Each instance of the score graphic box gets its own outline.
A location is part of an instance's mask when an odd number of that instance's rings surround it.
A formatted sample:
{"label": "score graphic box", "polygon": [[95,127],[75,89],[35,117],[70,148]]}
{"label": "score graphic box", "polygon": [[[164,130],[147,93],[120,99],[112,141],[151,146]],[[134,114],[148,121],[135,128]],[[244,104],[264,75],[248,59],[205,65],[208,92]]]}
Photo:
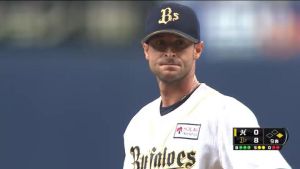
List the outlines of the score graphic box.
{"label": "score graphic box", "polygon": [[233,149],[236,150],[278,150],[282,149],[283,145],[287,142],[288,138],[288,133],[287,129],[283,128],[233,128]]}

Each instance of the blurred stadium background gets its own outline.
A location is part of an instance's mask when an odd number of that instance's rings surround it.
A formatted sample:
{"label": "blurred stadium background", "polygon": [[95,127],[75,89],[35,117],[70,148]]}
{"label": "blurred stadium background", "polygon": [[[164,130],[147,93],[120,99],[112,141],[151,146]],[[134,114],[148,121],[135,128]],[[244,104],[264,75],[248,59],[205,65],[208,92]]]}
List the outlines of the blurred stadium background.
{"label": "blurred stadium background", "polygon": [[[146,13],[157,1],[86,1],[0,1],[0,121],[0,169],[81,169],[106,168],[113,169],[122,168],[124,154],[122,135],[130,119],[142,106],[158,96],[155,79],[149,71],[140,46],[140,40],[143,36],[143,26]],[[300,138],[298,130],[299,126],[300,64],[300,1],[213,1],[176,1],[190,6],[197,11],[201,26],[201,36],[206,45],[204,53],[198,63],[197,74],[199,79],[223,93],[237,98],[253,110],[257,117],[261,127],[287,127],[290,133],[290,139],[281,152],[293,168],[300,168],[300,163],[297,159],[298,142]]]}

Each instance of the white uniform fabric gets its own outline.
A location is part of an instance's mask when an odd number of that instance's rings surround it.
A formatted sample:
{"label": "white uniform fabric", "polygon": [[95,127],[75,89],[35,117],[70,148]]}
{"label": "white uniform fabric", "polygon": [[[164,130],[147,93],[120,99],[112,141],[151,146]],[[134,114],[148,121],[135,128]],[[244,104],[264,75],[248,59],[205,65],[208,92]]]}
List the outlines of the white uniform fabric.
{"label": "white uniform fabric", "polygon": [[196,169],[268,169],[291,168],[282,156],[279,151],[273,150],[233,150],[233,127],[259,127],[257,120],[253,113],[244,105],[232,97],[226,96],[218,92],[207,85],[202,83],[186,101],[176,109],[169,113],[163,116],[160,115],[160,107],[161,97],[155,100],[144,107],[133,117],[124,134],[124,139],[125,157],[123,169],[185,169],[189,168]]}

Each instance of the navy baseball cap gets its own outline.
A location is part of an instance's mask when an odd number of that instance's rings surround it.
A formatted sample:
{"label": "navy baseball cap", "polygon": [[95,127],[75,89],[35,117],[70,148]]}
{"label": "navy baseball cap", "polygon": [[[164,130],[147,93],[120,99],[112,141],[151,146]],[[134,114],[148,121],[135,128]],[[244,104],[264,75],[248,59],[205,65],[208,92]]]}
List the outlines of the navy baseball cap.
{"label": "navy baseball cap", "polygon": [[153,8],[148,14],[145,25],[145,37],[141,41],[147,43],[149,39],[153,36],[157,34],[164,33],[172,33],[183,37],[195,43],[200,42],[200,25],[196,15],[194,11],[189,7],[181,4],[169,2],[165,2]]}

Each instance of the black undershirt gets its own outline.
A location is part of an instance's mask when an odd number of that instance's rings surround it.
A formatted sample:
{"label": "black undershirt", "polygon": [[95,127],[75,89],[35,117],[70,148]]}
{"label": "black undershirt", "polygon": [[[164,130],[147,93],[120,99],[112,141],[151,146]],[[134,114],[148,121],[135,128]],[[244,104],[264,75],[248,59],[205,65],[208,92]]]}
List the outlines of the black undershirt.
{"label": "black undershirt", "polygon": [[172,105],[166,107],[162,107],[162,101],[160,104],[160,112],[161,116],[163,116],[169,113],[177,108],[185,102],[192,94],[199,86],[199,84],[194,90],[184,97],[184,98],[177,102]]}

